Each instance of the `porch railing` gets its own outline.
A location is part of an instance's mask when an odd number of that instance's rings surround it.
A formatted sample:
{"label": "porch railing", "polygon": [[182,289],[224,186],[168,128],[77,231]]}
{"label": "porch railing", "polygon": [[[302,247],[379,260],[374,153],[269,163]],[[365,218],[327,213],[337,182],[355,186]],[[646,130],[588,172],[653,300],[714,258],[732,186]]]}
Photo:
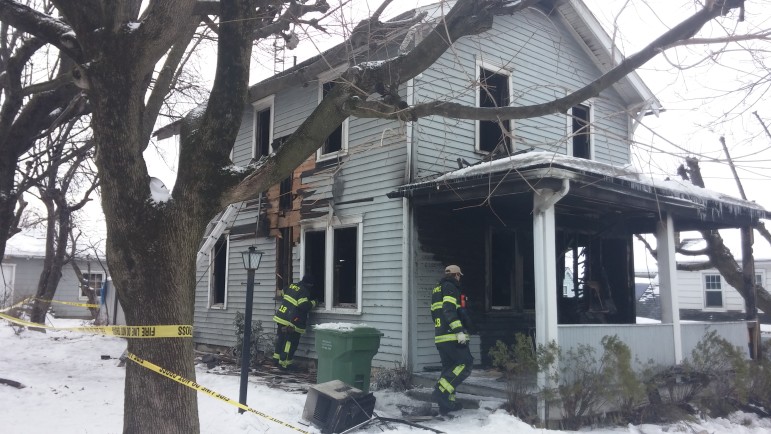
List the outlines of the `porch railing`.
{"label": "porch railing", "polygon": [[[672,324],[584,324],[580,325],[558,325],[559,346],[565,351],[571,348],[575,348],[582,344],[592,346],[595,350],[595,355],[599,359],[603,352],[601,341],[603,337],[615,335],[631,349],[633,361],[635,368],[640,368],[650,361],[657,365],[670,366],[675,364],[675,358],[673,328]],[[692,351],[707,332],[713,330],[733,345],[744,350],[749,359],[747,326],[745,322],[681,322],[681,333],[684,358],[690,358]]]}

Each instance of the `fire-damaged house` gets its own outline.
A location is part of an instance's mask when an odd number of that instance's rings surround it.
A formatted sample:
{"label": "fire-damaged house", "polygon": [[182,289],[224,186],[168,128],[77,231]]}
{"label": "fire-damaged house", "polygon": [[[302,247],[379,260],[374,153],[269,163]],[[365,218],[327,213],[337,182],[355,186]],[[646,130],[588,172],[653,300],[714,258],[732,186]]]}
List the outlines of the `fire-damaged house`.
{"label": "fire-damaged house", "polygon": [[[661,106],[637,75],[633,74],[567,113],[513,121],[490,122],[429,117],[410,122],[348,118],[294,174],[255,201],[231,205],[211,223],[200,249],[193,338],[198,345],[234,346],[234,317],[245,309],[246,277],[240,254],[252,245],[265,254],[255,276],[254,316],[268,333],[274,331],[275,291],[309,273],[315,277],[315,296],[319,303],[310,316],[310,323],[343,322],[368,324],[384,333],[373,364],[391,367],[398,362],[416,372],[439,364],[430,312],[430,293],[448,263],[460,265],[475,327],[477,363],[489,364],[487,351],[497,340],[512,341],[516,332],[528,333],[541,343],[556,340],[563,348],[583,343],[597,346],[603,336],[617,334],[639,359],[672,364],[685,358],[706,329],[701,324],[680,324],[674,280],[674,240],[676,231],[747,227],[768,216],[759,206],[673,181],[652,181],[630,168],[632,135],[642,116],[659,113]],[[407,104],[449,99],[470,106],[528,105],[546,102],[585,85],[609,69],[618,56],[608,35],[580,0],[556,0],[512,15],[498,16],[489,32],[457,40],[438,62],[398,90]],[[345,65],[334,65],[301,85],[270,95],[263,84],[254,85],[233,152],[233,163],[243,166],[273,151],[298,127],[328,91]],[[662,324],[636,324],[632,241],[635,234],[656,234],[663,317]],[[353,62],[389,58],[410,47],[439,17],[442,8],[433,7],[423,23],[349,53]],[[711,323],[721,334],[739,345],[747,345],[747,325],[733,323]],[[297,356],[315,358],[312,326],[303,338]],[[278,75],[297,73],[322,58],[317,56]]]}

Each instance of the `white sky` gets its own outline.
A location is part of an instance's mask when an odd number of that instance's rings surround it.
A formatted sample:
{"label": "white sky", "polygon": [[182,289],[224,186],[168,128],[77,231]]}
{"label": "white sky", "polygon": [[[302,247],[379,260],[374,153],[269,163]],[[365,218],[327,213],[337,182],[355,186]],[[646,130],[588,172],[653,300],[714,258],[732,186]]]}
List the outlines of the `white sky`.
{"label": "white sky", "polygon": [[[0,383],[0,418],[3,434],[82,434],[91,433],[110,434],[122,432],[125,369],[116,366],[117,360],[126,347],[125,341],[119,338],[80,334],[66,331],[50,331],[46,334],[28,331],[17,335],[4,320],[0,320],[0,377],[24,384],[26,388],[18,389]],[[572,431],[535,429],[503,411],[494,409],[502,402],[497,400],[483,400],[478,410],[461,410],[455,419],[447,421],[431,421],[424,424],[451,434],[489,434],[516,433],[520,434],[567,433]],[[292,434],[297,432],[250,413],[238,414],[236,407],[199,393],[198,398],[201,433]],[[670,426],[644,425],[597,429],[590,432],[598,434],[662,434],[668,432],[759,434],[771,432],[771,420],[758,420],[756,415],[737,413],[729,419],[700,420]],[[254,409],[311,433],[319,433],[318,428],[305,426],[301,417],[306,398],[302,392],[286,392],[250,377],[246,403]],[[239,394],[239,376],[206,373],[205,365],[198,365],[196,375],[198,384],[237,401]],[[375,391],[375,412],[382,417],[401,418],[397,404],[420,404],[404,394],[388,391]],[[391,423],[392,430],[375,426],[355,432],[367,434],[414,434],[431,432]],[[55,325],[62,327],[81,326],[79,320],[53,320]],[[157,381],[173,381],[159,375]],[[101,360],[102,355],[111,356],[111,360]]]}

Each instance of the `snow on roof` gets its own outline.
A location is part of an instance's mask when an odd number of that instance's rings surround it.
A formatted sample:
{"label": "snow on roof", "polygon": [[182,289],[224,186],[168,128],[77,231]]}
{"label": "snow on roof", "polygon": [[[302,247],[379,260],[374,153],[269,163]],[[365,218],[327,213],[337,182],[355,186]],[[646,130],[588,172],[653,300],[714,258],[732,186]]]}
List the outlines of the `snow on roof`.
{"label": "snow on roof", "polygon": [[46,234],[44,230],[30,229],[25,229],[19,233],[10,238],[7,242],[5,253],[6,256],[25,257],[45,257]]}
{"label": "snow on roof", "polygon": [[703,203],[707,200],[711,200],[754,209],[764,211],[763,207],[754,202],[744,200],[711,190],[698,187],[686,181],[674,179],[654,179],[635,170],[630,165],[622,167],[581,158],[571,157],[566,155],[540,151],[533,151],[470,166],[447,173],[433,180],[438,182],[468,178],[500,172],[509,171],[515,172],[540,166],[549,166],[555,168],[555,176],[559,176],[558,170],[564,168],[588,172],[602,176],[616,178],[636,183],[638,188],[649,189],[662,189],[671,191],[673,196],[696,203]]}

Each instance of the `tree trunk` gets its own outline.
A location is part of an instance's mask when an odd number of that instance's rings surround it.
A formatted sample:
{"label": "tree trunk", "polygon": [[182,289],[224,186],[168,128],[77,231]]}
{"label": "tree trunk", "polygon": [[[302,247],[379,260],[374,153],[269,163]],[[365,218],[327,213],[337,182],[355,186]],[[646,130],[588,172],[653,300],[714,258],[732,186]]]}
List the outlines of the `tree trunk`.
{"label": "tree trunk", "polygon": [[56,201],[50,197],[43,197],[48,209],[47,226],[46,249],[43,270],[40,276],[35,300],[33,304],[30,321],[45,324],[46,314],[50,306],[50,302],[54,297],[62,276],[62,269],[65,263],[65,257],[67,242],[71,229],[70,214],[66,207],[56,210]]}

